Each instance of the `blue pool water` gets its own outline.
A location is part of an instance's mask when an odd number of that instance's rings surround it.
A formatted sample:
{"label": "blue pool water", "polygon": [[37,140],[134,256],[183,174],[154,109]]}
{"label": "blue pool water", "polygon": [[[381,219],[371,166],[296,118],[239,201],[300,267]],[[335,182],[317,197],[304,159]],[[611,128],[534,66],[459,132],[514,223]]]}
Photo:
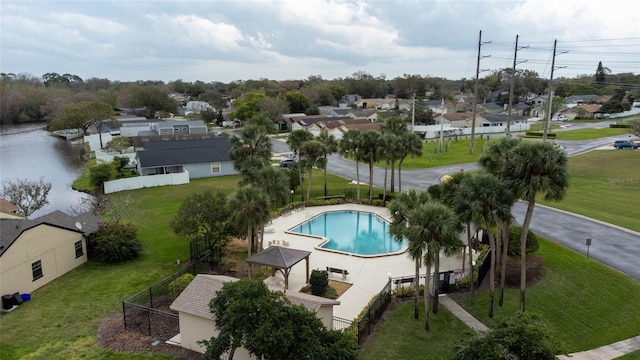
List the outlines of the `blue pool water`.
{"label": "blue pool water", "polygon": [[335,211],[323,213],[289,230],[290,232],[324,237],[330,240],[321,246],[323,248],[361,255],[370,256],[399,252],[406,245],[406,241],[397,244],[389,233],[389,223],[373,213],[356,211]]}

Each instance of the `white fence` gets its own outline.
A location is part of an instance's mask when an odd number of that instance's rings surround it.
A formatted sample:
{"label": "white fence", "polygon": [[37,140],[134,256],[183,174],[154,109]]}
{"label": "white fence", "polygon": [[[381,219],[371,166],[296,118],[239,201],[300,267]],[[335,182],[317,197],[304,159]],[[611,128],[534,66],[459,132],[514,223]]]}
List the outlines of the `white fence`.
{"label": "white fence", "polygon": [[104,192],[107,194],[121,191],[138,189],[148,187],[153,187],[171,185],[186,184],[190,183],[188,170],[183,172],[179,173],[164,174],[158,175],[140,176],[129,178],[108,181],[104,183]]}

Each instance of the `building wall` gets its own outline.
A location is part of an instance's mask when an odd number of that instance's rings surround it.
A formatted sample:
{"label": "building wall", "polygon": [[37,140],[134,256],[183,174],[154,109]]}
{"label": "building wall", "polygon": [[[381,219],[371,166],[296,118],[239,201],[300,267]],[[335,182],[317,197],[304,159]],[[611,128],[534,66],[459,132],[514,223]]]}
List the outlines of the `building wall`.
{"label": "building wall", "polygon": [[[209,340],[212,336],[217,336],[219,332],[215,327],[215,323],[212,319],[208,319],[183,312],[179,312],[180,338],[180,342],[181,346],[197,352],[203,353],[207,350],[196,342],[203,340]],[[242,348],[237,348],[233,358],[236,360],[247,360],[252,358],[246,350]],[[223,355],[224,360],[228,358]]]}
{"label": "building wall", "polygon": [[220,172],[216,173],[212,173],[212,163],[188,164],[183,165],[184,169],[188,171],[190,175],[190,179],[223,176],[237,174],[237,171],[233,167],[233,162],[220,162]]}
{"label": "building wall", "polygon": [[[11,294],[16,292],[29,293],[50,282],[87,261],[86,245],[83,234],[43,224],[26,231],[3,254],[0,263],[0,294]],[[41,260],[43,277],[33,281],[32,263]],[[83,255],[76,259],[75,252],[75,245],[76,241],[82,241]]]}

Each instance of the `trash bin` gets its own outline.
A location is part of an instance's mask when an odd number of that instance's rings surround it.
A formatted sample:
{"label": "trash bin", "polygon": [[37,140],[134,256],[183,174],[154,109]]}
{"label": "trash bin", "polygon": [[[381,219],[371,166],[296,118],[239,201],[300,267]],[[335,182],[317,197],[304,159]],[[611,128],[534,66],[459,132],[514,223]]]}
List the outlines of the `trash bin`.
{"label": "trash bin", "polygon": [[27,302],[27,301],[31,300],[31,294],[27,293],[22,293],[24,294],[20,294],[21,298],[22,298],[23,302]]}
{"label": "trash bin", "polygon": [[13,294],[13,304],[16,305],[22,305],[24,301],[20,295],[21,294],[17,292]]}
{"label": "trash bin", "polygon": [[12,308],[14,299],[13,300],[13,295],[9,294],[7,294],[2,296],[2,307],[4,310],[8,310]]}

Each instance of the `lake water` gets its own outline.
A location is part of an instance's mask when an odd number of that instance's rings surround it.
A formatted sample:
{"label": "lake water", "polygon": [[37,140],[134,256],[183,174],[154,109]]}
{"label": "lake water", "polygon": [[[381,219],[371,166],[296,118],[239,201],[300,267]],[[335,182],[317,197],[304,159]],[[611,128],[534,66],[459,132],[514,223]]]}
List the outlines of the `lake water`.
{"label": "lake water", "polygon": [[52,184],[48,199],[49,203],[29,217],[34,218],[55,210],[60,210],[71,214],[76,209],[83,199],[89,195],[71,189],[71,184],[82,172],[86,163],[81,154],[82,146],[52,136],[44,129],[42,124],[11,126],[1,125],[0,130],[0,178],[1,182],[23,179],[35,181],[43,180]]}

